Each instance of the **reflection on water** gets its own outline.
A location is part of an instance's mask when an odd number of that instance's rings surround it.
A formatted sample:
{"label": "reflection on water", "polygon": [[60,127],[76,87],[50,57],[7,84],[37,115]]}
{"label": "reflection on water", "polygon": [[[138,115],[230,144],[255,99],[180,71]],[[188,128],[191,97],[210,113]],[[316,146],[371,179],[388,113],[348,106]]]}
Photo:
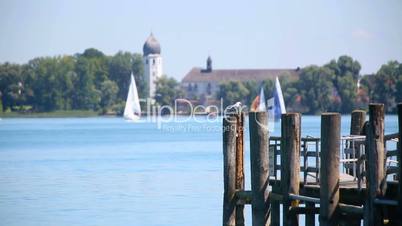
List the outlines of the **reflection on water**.
{"label": "reflection on water", "polygon": [[[0,225],[143,225],[178,225],[221,225],[222,199],[223,186],[222,179],[222,135],[220,131],[221,121],[198,123],[193,121],[184,123],[164,123],[160,129],[153,123],[144,122],[133,124],[118,118],[67,118],[63,119],[4,119],[0,121]],[[316,116],[303,116],[302,134],[306,135],[319,136],[320,118]],[[391,116],[386,119],[387,132],[397,132],[397,117]],[[347,134],[349,130],[350,117],[345,115],[342,119],[342,133]],[[281,125],[277,124],[273,135],[279,135]],[[246,171],[246,188],[249,188],[249,172]],[[246,134],[246,156],[248,156],[248,134]],[[247,171],[250,164],[246,161]]]}

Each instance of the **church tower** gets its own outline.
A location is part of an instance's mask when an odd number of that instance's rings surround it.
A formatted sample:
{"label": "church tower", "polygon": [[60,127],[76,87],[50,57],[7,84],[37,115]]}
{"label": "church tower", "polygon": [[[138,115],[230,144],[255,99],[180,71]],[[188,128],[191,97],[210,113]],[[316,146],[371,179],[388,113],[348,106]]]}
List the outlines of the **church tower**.
{"label": "church tower", "polygon": [[144,76],[146,79],[148,84],[148,88],[149,96],[147,97],[153,98],[155,97],[156,83],[156,82],[162,75],[163,74],[162,65],[161,48],[159,43],[153,35],[152,32],[145,42],[143,48],[143,56],[144,72]]}

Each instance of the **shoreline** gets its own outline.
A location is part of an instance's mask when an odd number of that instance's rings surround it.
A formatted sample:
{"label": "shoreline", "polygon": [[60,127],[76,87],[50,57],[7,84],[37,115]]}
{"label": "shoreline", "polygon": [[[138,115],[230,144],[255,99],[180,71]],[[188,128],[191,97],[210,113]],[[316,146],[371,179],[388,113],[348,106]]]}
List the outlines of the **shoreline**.
{"label": "shoreline", "polygon": [[[109,116],[107,115],[102,115],[97,112],[93,111],[83,111],[80,110],[76,111],[64,111],[44,112],[32,112],[26,113],[28,112],[8,112],[4,113],[4,112],[0,113],[0,118],[57,118],[74,117],[81,118],[90,117],[105,116]],[[117,116],[115,115],[110,115],[113,116]]]}
{"label": "shoreline", "polygon": [[[42,112],[1,112],[0,114],[0,118],[65,118],[72,117],[76,118],[97,117],[121,117],[121,115],[115,114],[102,114],[98,112],[94,111],[77,110],[73,110],[71,111],[64,111]],[[318,116],[321,114],[303,114],[301,115],[308,116]],[[204,116],[207,117],[207,115],[203,114],[195,114],[195,116],[200,117]],[[191,114],[182,114],[178,113],[177,116],[188,116]],[[396,114],[386,114],[386,116],[391,116],[395,115],[396,117]],[[145,112],[143,115],[145,118],[147,115]],[[343,115],[351,115],[349,114],[340,114]]]}

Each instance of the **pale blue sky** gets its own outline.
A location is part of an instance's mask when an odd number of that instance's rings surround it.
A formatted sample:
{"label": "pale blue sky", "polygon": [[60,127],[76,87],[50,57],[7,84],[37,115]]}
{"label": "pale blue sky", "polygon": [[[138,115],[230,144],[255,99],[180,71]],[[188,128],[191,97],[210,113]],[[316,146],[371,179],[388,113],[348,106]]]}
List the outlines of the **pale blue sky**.
{"label": "pale blue sky", "polygon": [[37,56],[49,56],[81,52],[88,47],[94,47],[108,54],[113,54],[120,50],[142,53],[142,46],[151,29],[161,44],[165,73],[180,80],[193,66],[204,66],[207,56],[211,54],[214,68],[293,68],[314,64],[320,65],[343,54],[350,55],[361,62],[363,74],[377,71],[382,64],[390,60],[402,61],[402,0],[362,1],[352,0],[330,1],[305,0],[301,1],[259,1],[211,0],[193,1],[179,0],[123,1],[67,0],[63,1],[51,0],[0,0],[0,62],[11,62],[24,63]]}

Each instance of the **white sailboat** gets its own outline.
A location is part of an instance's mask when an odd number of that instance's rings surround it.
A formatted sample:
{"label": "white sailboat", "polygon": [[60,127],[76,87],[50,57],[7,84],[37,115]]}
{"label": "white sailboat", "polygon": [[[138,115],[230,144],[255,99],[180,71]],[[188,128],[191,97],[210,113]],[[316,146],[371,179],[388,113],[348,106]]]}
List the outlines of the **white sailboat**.
{"label": "white sailboat", "polygon": [[282,114],[286,113],[286,109],[282,91],[278,77],[276,77],[274,93],[273,92],[273,97],[268,100],[268,114],[271,118],[275,120],[279,120],[281,118],[281,114]]}
{"label": "white sailboat", "polygon": [[138,93],[135,81],[133,74],[131,74],[131,80],[128,93],[125,107],[124,112],[124,118],[129,121],[138,121],[140,118],[141,114],[141,110],[139,100]]}
{"label": "white sailboat", "polygon": [[259,102],[258,111],[261,112],[265,112],[267,108],[266,109],[265,98],[264,91],[263,87],[261,87],[260,92],[259,99],[260,97]]}
{"label": "white sailboat", "polygon": [[285,104],[281,87],[278,77],[276,77],[275,88],[276,93],[275,94],[275,99],[277,99],[281,114],[282,114],[286,113],[286,109]]}

